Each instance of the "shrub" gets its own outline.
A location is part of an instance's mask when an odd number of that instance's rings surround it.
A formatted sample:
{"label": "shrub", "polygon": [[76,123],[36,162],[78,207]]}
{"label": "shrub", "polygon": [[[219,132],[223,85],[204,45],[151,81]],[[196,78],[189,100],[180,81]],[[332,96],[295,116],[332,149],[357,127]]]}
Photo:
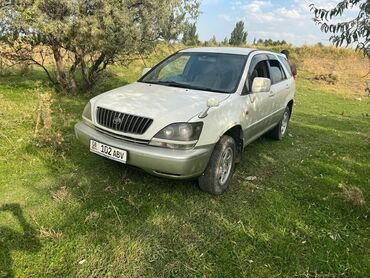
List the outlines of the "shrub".
{"label": "shrub", "polygon": [[40,94],[39,98],[39,102],[38,106],[36,110],[37,116],[36,124],[34,133],[35,143],[37,147],[42,147],[51,146],[58,150],[65,148],[63,144],[64,143],[64,139],[60,131],[55,132],[52,128],[52,105],[53,101],[50,93],[43,93],[45,94]]}

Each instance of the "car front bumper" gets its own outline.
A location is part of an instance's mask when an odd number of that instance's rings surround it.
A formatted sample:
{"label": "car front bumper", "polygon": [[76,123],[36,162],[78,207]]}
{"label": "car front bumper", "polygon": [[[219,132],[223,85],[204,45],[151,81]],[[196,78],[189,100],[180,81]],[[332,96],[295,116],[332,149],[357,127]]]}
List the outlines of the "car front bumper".
{"label": "car front bumper", "polygon": [[87,146],[90,146],[90,140],[92,139],[111,146],[128,151],[127,164],[133,166],[138,167],[152,174],[159,176],[177,179],[186,179],[196,177],[203,173],[207,165],[215,145],[200,146],[190,150],[175,150],[151,146],[149,145],[130,142],[113,137],[99,131],[89,126],[81,121],[75,125],[75,131],[77,139]]}

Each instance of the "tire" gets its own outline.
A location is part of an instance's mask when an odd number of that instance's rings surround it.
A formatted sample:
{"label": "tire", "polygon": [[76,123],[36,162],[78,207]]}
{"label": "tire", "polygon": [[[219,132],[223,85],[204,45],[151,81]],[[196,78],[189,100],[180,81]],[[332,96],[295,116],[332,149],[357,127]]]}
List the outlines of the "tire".
{"label": "tire", "polygon": [[286,136],[288,129],[289,122],[291,114],[290,108],[287,106],[281,119],[277,125],[271,130],[267,133],[267,136],[270,138],[277,140],[281,140]]}
{"label": "tire", "polygon": [[214,195],[219,195],[223,193],[230,185],[235,166],[236,152],[236,145],[234,140],[232,137],[224,135],[219,141],[216,145],[210,158],[209,164],[204,172],[198,179],[198,183],[201,190]]}

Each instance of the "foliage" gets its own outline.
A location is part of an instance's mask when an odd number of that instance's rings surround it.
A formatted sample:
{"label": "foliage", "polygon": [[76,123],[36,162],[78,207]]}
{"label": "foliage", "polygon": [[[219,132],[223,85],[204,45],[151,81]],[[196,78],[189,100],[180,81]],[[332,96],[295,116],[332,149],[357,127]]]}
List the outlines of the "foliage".
{"label": "foliage", "polygon": [[209,41],[210,44],[213,45],[217,45],[218,43],[215,35],[213,35]]}
{"label": "foliage", "polygon": [[[159,1],[151,0],[142,1],[130,0],[126,1],[116,0],[109,1],[99,0],[21,0],[9,1],[1,0],[0,39],[10,48],[2,50],[0,54],[15,62],[33,64],[41,67],[53,83],[69,91],[77,91],[77,70],[82,78],[83,87],[89,90],[95,83],[100,73],[110,65],[116,62],[125,62],[130,55],[137,53],[142,53],[151,49],[159,39],[171,40],[176,39],[184,27],[185,21],[198,16],[199,4],[197,0],[163,0]],[[52,57],[54,66],[52,71],[48,66],[47,62]]]}
{"label": "foliage", "polygon": [[[370,1],[366,0],[341,0],[333,9],[325,9],[316,7],[314,4],[310,4],[311,10],[315,16],[314,20],[320,27],[323,32],[332,34],[330,39],[335,46],[341,46],[343,45],[348,46],[351,44],[355,45],[358,50],[362,51],[364,55],[370,59]],[[338,22],[339,18],[343,17],[345,12],[355,7],[359,7],[359,11],[356,17],[352,19]]]}
{"label": "foliage", "polygon": [[183,34],[182,42],[184,45],[193,46],[198,45],[199,43],[199,38],[197,32],[197,28],[195,23],[189,23],[185,25],[185,26]]}
{"label": "foliage", "polygon": [[267,39],[263,40],[264,39],[258,39],[256,42],[256,44],[261,45],[268,46],[272,46],[287,45],[288,43],[284,40],[277,40],[275,41],[271,39]]}
{"label": "foliage", "polygon": [[184,13],[180,14],[176,16],[174,11],[172,12],[168,18],[167,22],[164,25],[162,29],[160,34],[161,38],[168,43],[177,41],[179,36],[184,30],[184,23],[186,22],[185,18],[186,14]]}
{"label": "foliage", "polygon": [[240,22],[237,22],[235,27],[231,34],[230,41],[229,39],[229,44],[235,46],[240,46],[246,44],[247,38],[248,33],[244,30],[244,22],[242,21],[238,21]]}

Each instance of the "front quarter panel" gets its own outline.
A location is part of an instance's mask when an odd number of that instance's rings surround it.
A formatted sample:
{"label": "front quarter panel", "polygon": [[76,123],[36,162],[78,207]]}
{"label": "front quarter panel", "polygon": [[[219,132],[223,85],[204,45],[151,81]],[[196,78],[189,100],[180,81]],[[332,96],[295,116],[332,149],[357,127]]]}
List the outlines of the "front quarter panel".
{"label": "front quarter panel", "polygon": [[213,144],[217,143],[222,135],[228,130],[233,127],[240,124],[242,122],[241,119],[243,109],[242,104],[240,101],[240,95],[234,93],[230,98],[220,104],[220,106],[216,107],[210,109],[207,116],[205,118],[201,119],[197,116],[192,119],[191,122],[195,122],[202,121],[204,123],[202,132],[197,145],[199,146]]}

